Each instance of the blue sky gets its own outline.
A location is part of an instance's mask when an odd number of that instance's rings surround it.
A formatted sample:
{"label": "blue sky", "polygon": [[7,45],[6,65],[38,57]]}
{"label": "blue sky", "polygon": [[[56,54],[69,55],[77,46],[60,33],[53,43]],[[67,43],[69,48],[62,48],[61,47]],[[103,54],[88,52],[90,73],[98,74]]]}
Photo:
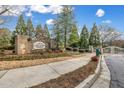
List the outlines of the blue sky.
{"label": "blue sky", "polygon": [[[123,32],[124,28],[124,6],[107,6],[103,5],[105,6],[98,5],[100,6],[94,5],[88,5],[90,6],[82,5],[76,5],[72,7],[74,8],[74,10],[75,18],[80,32],[83,26],[83,25],[87,25],[89,31],[90,31],[93,25],[93,23],[96,23],[97,25],[105,23],[117,29],[122,32]],[[18,16],[19,14],[23,13],[23,14],[25,21],[30,17],[31,17],[34,25],[35,27],[38,23],[39,24],[45,25],[43,24],[47,23],[49,27],[51,26],[54,19],[61,8],[60,6],[54,6],[56,7],[50,6],[43,6],[43,4],[41,8],[41,6],[35,7],[37,6],[20,6],[22,7],[16,10],[18,14],[18,15],[8,15],[6,14],[2,15],[2,17],[8,19],[8,23],[4,24],[5,25],[0,25],[0,27],[6,27],[12,31],[15,30],[16,22],[17,24]],[[15,10],[14,11],[15,13]]]}

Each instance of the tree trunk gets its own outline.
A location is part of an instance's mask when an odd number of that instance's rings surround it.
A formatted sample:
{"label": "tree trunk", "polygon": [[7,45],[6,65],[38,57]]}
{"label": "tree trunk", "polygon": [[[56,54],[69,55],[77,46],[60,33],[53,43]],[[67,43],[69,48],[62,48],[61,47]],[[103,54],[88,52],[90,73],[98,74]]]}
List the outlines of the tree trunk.
{"label": "tree trunk", "polygon": [[64,40],[65,38],[64,45],[65,50],[66,48],[67,37],[66,39],[67,32],[65,27],[65,35]]}

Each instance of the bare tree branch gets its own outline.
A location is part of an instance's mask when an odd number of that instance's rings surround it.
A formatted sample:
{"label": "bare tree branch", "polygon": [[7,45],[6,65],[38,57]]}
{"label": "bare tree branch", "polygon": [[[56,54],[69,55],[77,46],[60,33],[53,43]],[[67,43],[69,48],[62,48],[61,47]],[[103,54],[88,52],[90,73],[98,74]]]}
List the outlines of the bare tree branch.
{"label": "bare tree branch", "polygon": [[100,35],[102,43],[102,44],[106,42],[111,42],[117,39],[121,36],[121,33],[118,31],[116,29],[104,24],[103,24],[99,26],[98,29],[100,31]]}
{"label": "bare tree branch", "polygon": [[0,12],[0,16],[1,15],[8,11],[9,9],[6,8],[6,9]]}

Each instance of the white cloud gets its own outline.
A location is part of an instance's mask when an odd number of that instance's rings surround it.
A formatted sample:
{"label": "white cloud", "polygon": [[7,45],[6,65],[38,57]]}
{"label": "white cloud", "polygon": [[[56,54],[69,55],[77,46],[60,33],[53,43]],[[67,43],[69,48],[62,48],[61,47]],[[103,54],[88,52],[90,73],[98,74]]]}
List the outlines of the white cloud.
{"label": "white cloud", "polygon": [[102,23],[112,24],[111,23],[113,22],[110,20],[103,20]]}
{"label": "white cloud", "polygon": [[22,5],[24,6],[14,5],[0,5],[0,12],[1,12],[6,9],[7,9],[9,10],[1,15],[4,16],[17,16],[21,14],[25,11],[26,11],[26,6]]}
{"label": "white cloud", "polygon": [[51,25],[53,25],[55,21],[54,19],[48,19],[46,22],[46,24]]}
{"label": "white cloud", "polygon": [[105,11],[102,9],[98,9],[96,13],[97,18],[98,17],[101,17],[105,15]]}
{"label": "white cloud", "polygon": [[64,6],[58,5],[51,5],[47,6],[41,5],[33,5],[29,6],[19,5],[0,5],[0,12],[1,12],[7,8],[8,9],[10,10],[2,14],[2,16],[18,16],[23,13],[25,12],[25,15],[28,16],[32,16],[32,12],[45,13],[49,13],[56,14],[60,13],[63,7]]}
{"label": "white cloud", "polygon": [[25,14],[27,15],[25,16],[31,17],[33,15],[31,14],[33,13],[29,12]]}
{"label": "white cloud", "polygon": [[40,5],[34,5],[30,6],[30,11],[32,11],[40,13],[48,13],[57,14],[61,12],[62,8],[62,6],[58,5],[52,5],[48,6]]}
{"label": "white cloud", "polygon": [[30,11],[33,11],[41,13],[46,13],[51,12],[47,9],[48,8],[42,5],[33,5],[31,6],[30,7]]}
{"label": "white cloud", "polygon": [[53,13],[51,14],[56,14],[61,13],[63,7],[59,5],[52,5],[50,6],[49,6],[48,10],[49,10]]}

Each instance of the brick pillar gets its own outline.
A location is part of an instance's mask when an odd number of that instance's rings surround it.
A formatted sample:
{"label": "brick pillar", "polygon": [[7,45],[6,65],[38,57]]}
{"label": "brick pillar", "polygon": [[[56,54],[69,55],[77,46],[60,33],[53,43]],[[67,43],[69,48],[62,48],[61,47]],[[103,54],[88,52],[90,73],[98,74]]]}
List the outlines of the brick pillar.
{"label": "brick pillar", "polygon": [[29,49],[30,46],[29,45],[28,36],[21,35],[17,35],[16,38],[15,43],[16,47],[15,45],[15,51],[17,55],[25,54],[30,53],[30,47]]}

